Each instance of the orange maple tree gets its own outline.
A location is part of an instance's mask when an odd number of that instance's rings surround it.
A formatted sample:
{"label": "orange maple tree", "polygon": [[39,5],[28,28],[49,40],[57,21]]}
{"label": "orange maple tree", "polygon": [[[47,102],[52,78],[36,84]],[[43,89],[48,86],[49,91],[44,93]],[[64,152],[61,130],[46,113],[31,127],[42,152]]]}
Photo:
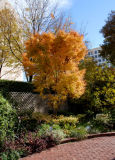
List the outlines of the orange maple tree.
{"label": "orange maple tree", "polygon": [[23,54],[23,64],[25,69],[29,76],[33,75],[33,83],[36,87],[36,91],[40,93],[42,96],[46,97],[44,94],[44,89],[49,90],[54,92],[48,92],[47,96],[54,109],[57,109],[60,103],[64,102],[68,96],[75,98],[75,97],[79,97],[84,93],[85,87],[84,75],[85,71],[83,70],[79,70],[78,63],[83,59],[87,52],[86,46],[85,45],[83,41],[83,36],[74,31],[66,32],[62,30],[60,30],[56,35],[52,33],[48,33],[36,34],[31,37],[31,39],[26,42],[26,53]]}

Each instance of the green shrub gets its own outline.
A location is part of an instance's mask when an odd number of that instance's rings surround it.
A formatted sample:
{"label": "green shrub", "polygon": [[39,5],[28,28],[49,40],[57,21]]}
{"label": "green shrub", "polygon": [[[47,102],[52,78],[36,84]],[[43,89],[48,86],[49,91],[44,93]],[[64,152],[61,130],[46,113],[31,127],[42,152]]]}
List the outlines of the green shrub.
{"label": "green shrub", "polygon": [[61,128],[66,129],[68,129],[72,127],[73,128],[75,128],[79,121],[77,117],[73,116],[71,116],[67,117],[62,115],[58,117],[57,118],[52,120],[52,121],[54,124],[58,124]]}
{"label": "green shrub", "polygon": [[76,116],[79,120],[79,122],[85,122],[86,120],[86,114],[77,114],[77,116]]}
{"label": "green shrub", "polygon": [[101,126],[101,128],[105,128],[104,127],[106,128],[111,126],[111,117],[109,113],[107,114],[98,114],[97,113],[96,118],[93,119],[93,126],[99,126],[97,127]]}
{"label": "green shrub", "polygon": [[19,152],[14,150],[8,150],[10,151],[3,152],[0,157],[2,160],[19,160],[20,156]]}
{"label": "green shrub", "polygon": [[32,114],[32,118],[36,119],[38,123],[47,123],[51,122],[52,118],[50,115],[39,113],[41,112],[35,112]]}
{"label": "green shrub", "polygon": [[53,124],[52,127],[53,130],[58,130],[62,128],[58,125],[56,124]]}
{"label": "green shrub", "polygon": [[24,131],[27,132],[25,131],[29,132],[27,131],[32,131],[32,132],[36,130],[37,130],[37,128],[40,123],[36,118],[34,118],[32,111],[28,110],[23,110],[25,111],[22,111],[18,113],[19,123],[17,124],[18,128],[18,131],[19,133]]}
{"label": "green shrub", "polygon": [[62,116],[57,116],[56,118],[52,119],[52,122],[55,124],[59,125],[61,129],[63,129],[64,134],[65,132],[66,137],[70,137],[70,134],[71,130],[74,130],[78,124],[79,120],[79,118],[74,116],[67,116],[69,117],[65,116],[61,115]]}
{"label": "green shrub", "polygon": [[90,122],[91,129],[90,129],[89,133],[99,133],[104,132],[111,131],[112,128],[111,117],[110,113],[105,113],[107,114],[102,113],[104,114],[100,113],[102,114],[97,114],[95,118]]}
{"label": "green shrub", "polygon": [[70,137],[76,137],[78,139],[76,140],[81,140],[86,138],[87,136],[87,131],[85,127],[81,126],[81,127],[71,130],[70,135]]}
{"label": "green shrub", "polygon": [[38,136],[40,137],[44,135],[48,132],[50,131],[50,127],[53,128],[48,124],[41,124],[43,125],[39,126],[38,131]]}
{"label": "green shrub", "polygon": [[2,143],[6,138],[10,136],[12,137],[14,135],[15,123],[17,120],[15,108],[14,110],[11,105],[10,105],[6,99],[5,100],[1,94],[0,95],[0,141],[1,145]]}
{"label": "green shrub", "polygon": [[102,129],[95,127],[93,127],[93,129],[92,127],[88,133],[91,134],[96,134],[101,133],[101,131]]}
{"label": "green shrub", "polygon": [[51,125],[46,124],[42,124],[40,127],[40,128],[37,135],[42,138],[49,136],[53,136],[53,137],[58,144],[62,139],[64,139],[66,136],[63,131],[60,127],[61,126],[55,125],[55,124],[51,126]]}
{"label": "green shrub", "polygon": [[113,129],[115,129],[115,109],[114,107],[111,111],[111,120],[113,125]]}
{"label": "green shrub", "polygon": [[21,132],[26,131],[24,132],[29,131],[35,131],[37,129],[38,125],[37,120],[33,118],[29,118],[28,116],[28,118],[24,117],[22,118],[21,118],[20,122],[16,125],[18,125],[18,132]]}
{"label": "green shrub", "polygon": [[63,140],[66,136],[66,135],[63,131],[62,129],[57,129],[59,130],[52,130],[51,134],[54,138],[57,144],[59,144],[61,140]]}
{"label": "green shrub", "polygon": [[105,124],[109,124],[111,120],[110,114],[97,114],[95,119],[94,120],[98,123]]}

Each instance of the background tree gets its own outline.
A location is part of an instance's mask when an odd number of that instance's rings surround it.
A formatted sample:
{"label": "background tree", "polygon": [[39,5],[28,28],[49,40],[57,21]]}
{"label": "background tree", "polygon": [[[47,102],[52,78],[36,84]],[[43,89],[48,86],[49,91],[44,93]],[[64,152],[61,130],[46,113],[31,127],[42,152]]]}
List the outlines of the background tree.
{"label": "background tree", "polygon": [[[31,34],[46,32],[52,32],[56,34],[60,29],[63,29],[68,32],[72,27],[71,19],[69,18],[65,18],[64,14],[60,11],[57,4],[52,4],[50,0],[25,0],[25,7],[22,7],[22,6],[18,0],[16,0],[16,3],[18,14],[21,20],[22,28],[23,29],[24,27],[23,34],[23,38],[25,41],[30,38]],[[32,81],[32,75],[30,75],[28,80],[31,81]]]}
{"label": "background tree", "polygon": [[1,75],[1,71],[4,64],[4,66],[9,66],[14,68],[18,66],[21,66],[21,60],[22,56],[21,55],[24,51],[21,34],[22,33],[21,29],[19,25],[19,23],[16,16],[14,16],[14,14],[13,10],[12,10],[5,8],[1,10],[0,11],[0,73]]}
{"label": "background tree", "polygon": [[114,65],[115,65],[115,11],[111,11],[111,13],[110,13],[105,25],[103,27],[101,31],[101,32],[103,35],[105,39],[103,45],[101,45],[102,49],[101,52],[101,56],[102,56],[108,60]]}
{"label": "background tree", "polygon": [[[59,10],[58,5],[58,4],[51,3],[51,1],[49,0],[24,0],[25,4],[25,7],[22,8],[22,6],[18,0],[16,0],[16,2],[17,10],[19,11],[18,13],[20,16],[21,21],[22,19],[23,28],[25,28],[25,36],[26,38],[30,38],[31,34],[46,32],[57,32],[57,30],[61,30],[64,25],[66,23],[66,29],[68,29],[71,26],[69,24],[67,28],[67,24],[69,21],[69,19],[67,19],[65,17],[63,13]],[[66,21],[65,23],[65,19],[66,19]]]}
{"label": "background tree", "polygon": [[[86,47],[83,41],[83,36],[81,36],[77,33],[73,31],[67,33],[67,32],[63,31],[59,31],[56,35],[54,33],[50,33],[36,34],[32,36],[30,40],[26,42],[26,52],[23,56],[23,64],[25,69],[29,76],[30,75],[34,75],[34,77],[33,82],[36,87],[36,91],[41,93],[40,94],[44,96],[44,90],[47,90],[48,96],[49,101],[51,106],[56,110],[57,109],[59,104],[66,100],[67,96],[74,97],[80,97],[83,93],[85,89],[85,83],[83,79],[84,77],[84,70],[79,70],[78,65],[81,59],[83,59],[86,54]],[[32,58],[32,61],[30,61],[30,58]]]}
{"label": "background tree", "polygon": [[71,112],[82,113],[87,113],[94,114],[102,112],[105,109],[109,111],[110,111],[111,108],[114,107],[115,103],[115,72],[114,68],[110,68],[106,66],[98,66],[95,61],[94,62],[92,58],[89,58],[87,57],[79,65],[80,69],[86,69],[85,79],[87,84],[86,87],[86,89],[83,95],[78,99],[70,100]]}

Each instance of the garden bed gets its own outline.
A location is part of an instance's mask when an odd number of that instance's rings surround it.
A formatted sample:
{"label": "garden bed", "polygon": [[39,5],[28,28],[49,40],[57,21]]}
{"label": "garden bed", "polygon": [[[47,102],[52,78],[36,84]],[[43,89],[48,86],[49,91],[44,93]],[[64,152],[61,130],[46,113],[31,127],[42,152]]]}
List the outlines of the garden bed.
{"label": "garden bed", "polygon": [[[100,137],[113,136],[115,136],[115,132],[108,132],[106,133],[94,134],[88,135],[88,137],[84,140],[89,139]],[[68,138],[64,139],[64,140],[59,143],[61,144],[65,144],[70,142],[74,142],[79,141],[75,138]],[[29,158],[34,157],[34,155],[38,154],[36,153],[33,154],[28,156],[20,159],[20,160],[24,160],[28,158],[31,159]],[[39,158],[39,153],[38,156]]]}
{"label": "garden bed", "polygon": [[[88,139],[99,137],[111,136],[115,136],[115,132],[107,132],[105,133],[91,134],[87,136],[87,140]],[[62,144],[72,142],[78,141],[78,139],[76,138],[67,138],[63,140],[59,143]]]}
{"label": "garden bed", "polygon": [[0,137],[0,158],[3,160],[17,160],[20,158],[26,157],[35,153],[38,153],[42,151],[55,146],[56,145],[69,142],[78,141],[90,138],[98,137],[115,135],[114,129],[114,121],[112,121],[112,117],[109,113],[107,114],[97,114],[94,118],[89,121],[83,121],[88,119],[84,116],[86,115],[70,115],[66,116],[62,115],[49,115],[38,113],[27,112],[17,113],[16,109],[14,109],[8,101],[1,95],[1,107],[0,105],[1,112],[1,116],[0,123],[3,124],[0,129],[1,134]]}

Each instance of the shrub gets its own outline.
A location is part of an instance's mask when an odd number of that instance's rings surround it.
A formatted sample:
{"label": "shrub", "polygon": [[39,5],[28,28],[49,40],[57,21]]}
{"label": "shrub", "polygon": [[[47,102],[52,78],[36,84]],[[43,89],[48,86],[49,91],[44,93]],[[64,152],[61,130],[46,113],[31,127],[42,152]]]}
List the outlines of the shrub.
{"label": "shrub", "polygon": [[104,114],[100,113],[102,114],[97,114],[95,118],[91,121],[91,125],[90,123],[91,128],[89,132],[90,133],[97,133],[106,132],[111,130],[113,126],[112,125],[110,113],[105,114],[103,113]]}
{"label": "shrub", "polygon": [[29,117],[19,117],[19,123],[17,124],[18,128],[18,131],[17,129],[18,133],[26,131],[24,132],[28,131],[26,132],[31,131],[32,132],[36,130],[38,126],[37,120],[33,118]]}
{"label": "shrub", "polygon": [[25,146],[26,144],[26,148],[27,150],[29,146],[29,150],[30,154],[37,152],[40,152],[45,149],[48,148],[52,147],[56,145],[56,142],[52,135],[48,135],[44,137],[39,137],[35,134],[36,135],[32,135],[31,133],[26,137]]}
{"label": "shrub", "polygon": [[111,120],[113,125],[113,129],[115,129],[115,109],[114,107],[111,111]]}
{"label": "shrub", "polygon": [[18,128],[18,131],[19,133],[24,131],[27,132],[25,131],[29,132],[28,131],[34,132],[33,131],[37,130],[37,128],[40,123],[40,122],[36,120],[38,119],[35,119],[32,115],[32,111],[28,110],[24,110],[24,111],[18,113],[19,123],[17,124]]}
{"label": "shrub", "polygon": [[87,137],[87,131],[85,127],[82,126],[73,130],[71,130],[70,137],[76,137],[78,139],[76,140],[81,140]]}
{"label": "shrub", "polygon": [[52,120],[53,123],[58,124],[61,128],[66,129],[70,128],[71,126],[72,128],[76,127],[76,126],[78,123],[79,122],[77,117],[71,116],[68,117],[64,116],[60,115],[62,116],[57,117],[57,118]]}
{"label": "shrub", "polygon": [[66,137],[67,137],[63,130],[61,129],[57,129],[59,130],[52,130],[51,134],[54,138],[57,144],[59,144],[61,140],[62,140]]}
{"label": "shrub", "polygon": [[36,130],[38,126],[38,124],[36,120],[37,119],[30,118],[26,118],[28,119],[21,119],[21,122],[20,122],[18,131],[20,132],[23,131],[32,131],[32,132]]}
{"label": "shrub", "polygon": [[25,146],[24,151],[25,149],[26,154],[28,154],[28,155],[33,153],[37,153],[41,152],[41,151],[54,146],[56,145],[56,142],[53,136],[51,135],[44,137],[40,138],[36,136],[33,136],[32,134],[28,134],[30,135],[28,136],[26,141],[25,142]]}
{"label": "shrub", "polygon": [[38,112],[34,112],[32,115],[32,118],[36,119],[38,122],[39,123],[49,123],[51,120],[52,119],[50,115],[44,114]]}
{"label": "shrub", "polygon": [[43,138],[46,142],[47,144],[47,146],[45,147],[50,148],[56,145],[57,143],[56,139],[51,135],[47,136]]}
{"label": "shrub", "polygon": [[26,147],[26,152],[29,152],[29,154],[36,153],[34,152],[39,152],[47,148],[47,144],[45,140],[37,137],[34,137],[30,134],[28,137],[26,143],[25,141]]}
{"label": "shrub", "polygon": [[109,113],[107,114],[97,114],[95,119],[94,117],[93,124],[93,125],[97,126],[110,127],[111,127],[111,117]]}
{"label": "shrub", "polygon": [[7,151],[2,153],[0,157],[2,160],[18,160],[20,157],[20,155],[18,151],[13,150],[9,150]]}
{"label": "shrub", "polygon": [[44,135],[47,135],[45,134],[51,130],[49,129],[53,129],[52,128],[49,124],[42,124],[38,129],[38,136],[40,137]]}
{"label": "shrub", "polygon": [[15,125],[15,123],[17,120],[15,108],[14,110],[11,105],[10,105],[6,99],[5,100],[1,94],[0,95],[0,144],[2,144],[2,143],[6,138],[10,136],[13,137],[14,133]]}
{"label": "shrub", "polygon": [[96,134],[101,133],[100,128],[94,127],[93,128],[92,127],[88,133],[91,134]]}
{"label": "shrub", "polygon": [[109,124],[111,120],[110,114],[97,114],[95,119],[94,120],[98,123],[105,124]]}
{"label": "shrub", "polygon": [[85,122],[86,120],[86,114],[77,114],[77,118],[79,119],[79,122]]}
{"label": "shrub", "polygon": [[68,116],[70,117],[65,116],[61,116],[63,115],[59,116],[53,119],[52,122],[55,124],[59,125],[61,128],[62,129],[63,129],[64,134],[65,132],[66,137],[70,137],[70,133],[72,129],[73,131],[76,127],[78,123],[79,122],[77,117],[73,116]]}
{"label": "shrub", "polygon": [[43,124],[39,130],[38,132],[38,136],[42,138],[49,136],[52,136],[54,139],[56,143],[60,143],[60,141],[66,137],[66,136],[63,131],[60,127],[59,125],[55,125],[55,124],[51,126],[46,124]]}
{"label": "shrub", "polygon": [[[30,132],[25,135],[25,133],[23,133],[19,136],[16,136],[16,139],[13,141],[10,140],[5,142],[4,145],[3,150],[2,148],[2,153],[1,155],[5,157],[8,156],[6,155],[14,156],[15,156],[15,153],[13,152],[13,153],[11,152],[11,155],[9,151],[13,151],[17,151],[16,153],[18,152],[21,157],[25,157],[26,156],[37,152],[41,152],[41,151],[54,146],[56,145],[56,142],[53,136],[52,135],[41,138],[37,136],[37,133],[33,132],[35,133],[33,133]],[[14,158],[10,159],[13,160],[13,159]],[[8,160],[10,160],[9,158]]]}

